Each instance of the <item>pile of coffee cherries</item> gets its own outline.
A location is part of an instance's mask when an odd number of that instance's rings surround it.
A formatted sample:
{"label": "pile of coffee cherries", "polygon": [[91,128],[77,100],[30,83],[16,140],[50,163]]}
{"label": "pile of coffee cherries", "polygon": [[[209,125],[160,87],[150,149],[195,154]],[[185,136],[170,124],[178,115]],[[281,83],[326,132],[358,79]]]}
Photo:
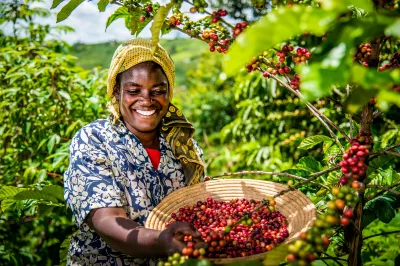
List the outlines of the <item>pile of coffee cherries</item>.
{"label": "pile of coffee cherries", "polygon": [[232,258],[249,256],[269,251],[288,237],[287,220],[280,212],[275,210],[275,201],[271,198],[261,207],[253,212],[253,210],[263,203],[260,201],[241,199],[233,199],[227,202],[217,201],[210,197],[203,201],[199,201],[193,206],[187,206],[180,208],[178,212],[171,214],[171,221],[167,223],[167,226],[176,221],[179,221],[191,223],[201,234],[202,238],[206,244],[203,251],[194,249],[194,244],[190,241],[187,242],[188,247],[182,251],[183,255],[191,257],[217,259],[218,258]]}

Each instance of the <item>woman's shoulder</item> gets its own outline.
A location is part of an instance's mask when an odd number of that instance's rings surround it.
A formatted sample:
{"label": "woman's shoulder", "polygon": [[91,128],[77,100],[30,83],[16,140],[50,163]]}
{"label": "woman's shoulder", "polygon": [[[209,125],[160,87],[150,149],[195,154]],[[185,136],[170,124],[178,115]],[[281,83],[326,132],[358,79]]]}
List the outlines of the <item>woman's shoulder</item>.
{"label": "woman's shoulder", "polygon": [[112,132],[112,125],[109,119],[98,119],[86,125],[85,125],[78,130],[73,138],[78,140],[92,137],[101,138],[101,136],[103,136]]}

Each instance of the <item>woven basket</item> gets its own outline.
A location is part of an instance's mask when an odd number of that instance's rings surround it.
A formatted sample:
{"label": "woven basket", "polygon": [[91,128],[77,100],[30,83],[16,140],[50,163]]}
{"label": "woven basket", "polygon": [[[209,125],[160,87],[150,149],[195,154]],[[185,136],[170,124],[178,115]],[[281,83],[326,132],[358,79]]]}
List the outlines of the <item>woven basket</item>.
{"label": "woven basket", "polygon": [[[145,227],[160,230],[165,229],[165,223],[171,220],[170,213],[178,212],[179,208],[187,205],[192,206],[196,204],[199,200],[204,201],[208,196],[218,201],[227,201],[238,198],[261,200],[274,195],[279,192],[288,188],[287,186],[277,183],[267,181],[246,179],[217,179],[179,189],[173,192],[163,199],[161,203],[153,209],[146,222]],[[289,236],[284,242],[285,244],[298,238],[301,232],[305,231],[311,227],[316,217],[315,207],[308,197],[296,190],[294,190],[276,198],[276,210],[280,211],[287,219],[289,224],[288,226]],[[254,260],[261,260],[265,257],[266,253],[263,253],[250,256],[234,258],[215,259],[211,260],[214,264],[225,264],[234,262]]]}

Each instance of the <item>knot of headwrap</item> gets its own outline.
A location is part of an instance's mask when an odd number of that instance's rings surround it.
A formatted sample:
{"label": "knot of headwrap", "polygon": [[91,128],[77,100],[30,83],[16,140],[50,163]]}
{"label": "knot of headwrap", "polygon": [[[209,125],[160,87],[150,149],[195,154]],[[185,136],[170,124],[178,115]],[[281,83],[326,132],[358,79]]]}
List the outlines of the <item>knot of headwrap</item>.
{"label": "knot of headwrap", "polygon": [[[111,62],[108,75],[107,95],[113,99],[108,104],[108,108],[114,118],[114,122],[120,118],[119,103],[113,94],[117,75],[142,62],[152,61],[160,65],[165,73],[169,83],[169,98],[171,102],[173,95],[173,90],[175,75],[175,70],[173,61],[164,48],[159,45],[153,50],[153,44],[151,40],[139,38],[134,38],[120,45],[115,52]],[[195,146],[193,144],[193,139],[194,129],[192,125],[183,115],[180,110],[170,103],[168,112],[164,117],[161,124],[161,132],[169,144],[175,157],[181,162],[186,180],[186,185],[198,183],[204,175],[204,165]]]}

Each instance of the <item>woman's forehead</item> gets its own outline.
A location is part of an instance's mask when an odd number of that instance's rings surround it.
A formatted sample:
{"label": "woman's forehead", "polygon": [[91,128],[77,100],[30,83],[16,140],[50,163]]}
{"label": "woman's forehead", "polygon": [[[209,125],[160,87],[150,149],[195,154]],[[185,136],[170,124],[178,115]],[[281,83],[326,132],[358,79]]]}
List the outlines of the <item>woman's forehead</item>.
{"label": "woman's forehead", "polygon": [[121,76],[122,80],[131,79],[131,78],[148,79],[163,79],[167,80],[167,78],[164,72],[161,67],[161,66],[156,63],[152,62],[143,62],[132,67],[123,72]]}

